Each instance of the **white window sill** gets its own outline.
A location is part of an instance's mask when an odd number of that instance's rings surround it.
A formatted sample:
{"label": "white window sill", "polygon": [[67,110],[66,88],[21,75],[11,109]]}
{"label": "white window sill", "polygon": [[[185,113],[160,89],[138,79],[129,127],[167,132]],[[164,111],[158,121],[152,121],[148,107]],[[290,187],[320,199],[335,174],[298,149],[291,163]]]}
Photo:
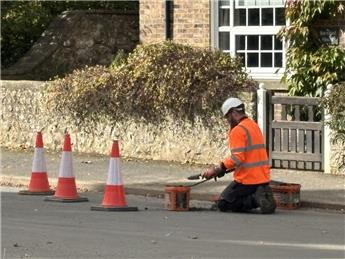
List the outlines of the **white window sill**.
{"label": "white window sill", "polygon": [[251,71],[248,69],[247,68],[246,73],[255,80],[258,79],[278,80],[281,80],[282,76],[283,78],[283,73],[281,72],[275,73],[274,71],[268,72]]}

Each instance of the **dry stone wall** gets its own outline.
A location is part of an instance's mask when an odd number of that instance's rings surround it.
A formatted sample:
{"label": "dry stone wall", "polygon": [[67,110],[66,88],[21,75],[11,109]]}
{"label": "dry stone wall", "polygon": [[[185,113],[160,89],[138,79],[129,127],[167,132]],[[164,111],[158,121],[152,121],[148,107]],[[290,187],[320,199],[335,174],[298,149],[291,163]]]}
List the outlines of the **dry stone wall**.
{"label": "dry stone wall", "polygon": [[331,147],[331,161],[330,166],[331,164],[330,173],[331,174],[336,174],[345,175],[345,143],[337,142],[338,143],[333,143],[333,145]]}
{"label": "dry stone wall", "polygon": [[[157,125],[134,122],[130,119],[124,123],[112,122],[106,119],[87,128],[78,127],[68,116],[48,113],[44,107],[45,98],[43,90],[45,82],[33,81],[1,81],[2,86],[1,90],[2,98],[0,115],[2,123],[0,125],[0,145],[9,148],[32,148],[35,140],[36,131],[43,128],[45,148],[54,151],[61,151],[65,128],[71,135],[73,146],[73,150],[77,152],[109,154],[112,139],[119,139],[122,156],[126,158],[173,161],[183,163],[187,162],[205,164],[217,163],[228,154],[227,143],[227,126],[220,117],[212,119],[207,127],[198,121],[193,125],[185,121],[177,121],[169,119],[164,123]],[[344,144],[338,143],[331,146],[331,174],[345,174],[345,167]],[[238,96],[245,101],[248,109],[248,114],[252,117],[256,118],[256,95],[252,93],[243,93]]]}
{"label": "dry stone wall", "polygon": [[[0,145],[11,148],[31,148],[34,143],[36,131],[44,127],[43,133],[45,148],[56,151],[61,151],[64,132],[66,128],[71,135],[74,151],[79,152],[109,154],[112,139],[119,138],[122,157],[133,158],[197,163],[204,164],[217,163],[228,154],[227,143],[227,126],[223,121],[221,117],[212,119],[209,125],[205,126],[201,122],[191,123],[169,119],[164,123],[157,125],[141,123],[136,123],[130,119],[124,123],[111,122],[105,119],[101,122],[86,128],[78,127],[69,117],[56,114],[47,113],[44,107],[45,96],[41,89],[45,86],[43,82],[23,81],[2,81],[2,92],[0,138]],[[255,94],[244,93],[239,96],[248,103],[249,114],[255,114]]]}
{"label": "dry stone wall", "polygon": [[82,68],[88,65],[110,65],[118,50],[122,49],[129,52],[135,48],[139,41],[139,17],[137,12],[129,11],[111,11],[94,10],[90,11],[69,11],[63,13],[52,22],[42,36],[25,55],[15,64],[9,68],[1,71],[2,79],[11,80],[47,80],[56,75],[60,75],[71,72],[75,69]]}

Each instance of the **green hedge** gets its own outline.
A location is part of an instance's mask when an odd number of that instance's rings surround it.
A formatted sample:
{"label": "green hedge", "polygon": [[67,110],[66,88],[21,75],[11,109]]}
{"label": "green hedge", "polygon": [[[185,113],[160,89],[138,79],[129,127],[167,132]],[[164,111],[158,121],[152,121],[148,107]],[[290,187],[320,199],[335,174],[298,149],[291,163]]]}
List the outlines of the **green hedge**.
{"label": "green hedge", "polygon": [[334,85],[329,95],[323,98],[323,105],[328,111],[331,116],[331,121],[326,122],[330,127],[334,133],[333,138],[334,141],[340,141],[345,143],[345,82]]}
{"label": "green hedge", "polygon": [[130,118],[158,123],[163,120],[168,113],[175,118],[180,118],[192,121],[197,117],[202,118],[206,124],[211,116],[218,112],[222,103],[228,96],[232,96],[241,91],[251,91],[257,88],[256,82],[248,78],[247,74],[243,71],[240,61],[220,52],[186,46],[169,42],[160,44],[144,45],[138,46],[129,56],[111,67],[96,66],[78,70],[64,78],[50,82],[46,90],[48,94],[48,105],[51,109],[72,115],[79,124],[90,120],[97,121],[105,115],[115,122]]}

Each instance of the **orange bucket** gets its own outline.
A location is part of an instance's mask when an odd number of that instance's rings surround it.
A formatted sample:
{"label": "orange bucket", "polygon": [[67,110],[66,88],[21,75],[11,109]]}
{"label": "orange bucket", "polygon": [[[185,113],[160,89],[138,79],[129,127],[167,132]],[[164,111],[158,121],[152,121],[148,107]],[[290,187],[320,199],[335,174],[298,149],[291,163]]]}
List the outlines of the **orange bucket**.
{"label": "orange bucket", "polygon": [[191,187],[184,186],[178,185],[180,186],[167,185],[165,188],[165,207],[167,210],[174,211],[187,211],[189,210],[189,206],[190,194]]}
{"label": "orange bucket", "polygon": [[272,189],[274,197],[275,200],[278,208],[287,209],[296,209],[301,206],[300,205],[300,190],[301,186],[300,184],[288,183],[281,183],[277,184],[269,184]]}

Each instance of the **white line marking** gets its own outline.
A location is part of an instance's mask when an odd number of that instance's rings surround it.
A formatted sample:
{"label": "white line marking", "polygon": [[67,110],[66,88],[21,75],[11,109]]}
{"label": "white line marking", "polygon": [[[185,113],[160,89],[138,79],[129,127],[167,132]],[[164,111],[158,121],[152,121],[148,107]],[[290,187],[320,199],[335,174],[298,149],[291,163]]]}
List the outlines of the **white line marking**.
{"label": "white line marking", "polygon": [[259,246],[274,246],[287,247],[291,247],[305,249],[311,249],[328,250],[341,251],[345,251],[345,246],[343,245],[329,244],[324,244],[296,243],[275,242],[269,241],[261,241],[241,240],[208,240],[206,241],[212,242],[227,243],[237,245]]}

